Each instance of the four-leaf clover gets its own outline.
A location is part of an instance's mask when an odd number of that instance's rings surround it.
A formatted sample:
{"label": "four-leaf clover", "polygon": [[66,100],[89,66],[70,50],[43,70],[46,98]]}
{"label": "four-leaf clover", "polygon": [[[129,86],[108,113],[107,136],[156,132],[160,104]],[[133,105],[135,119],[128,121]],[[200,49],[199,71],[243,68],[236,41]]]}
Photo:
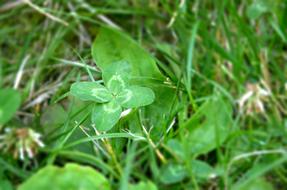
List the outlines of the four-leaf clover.
{"label": "four-leaf clover", "polygon": [[154,92],[150,88],[133,85],[129,85],[130,75],[131,70],[129,63],[125,61],[113,62],[108,68],[103,70],[102,76],[105,86],[100,84],[96,82],[77,82],[71,85],[70,93],[74,96],[84,101],[93,101],[98,103],[94,105],[92,112],[92,121],[95,125],[98,130],[102,131],[106,131],[110,129],[117,123],[120,118],[123,109],[135,108],[148,105],[154,101],[155,97]]}

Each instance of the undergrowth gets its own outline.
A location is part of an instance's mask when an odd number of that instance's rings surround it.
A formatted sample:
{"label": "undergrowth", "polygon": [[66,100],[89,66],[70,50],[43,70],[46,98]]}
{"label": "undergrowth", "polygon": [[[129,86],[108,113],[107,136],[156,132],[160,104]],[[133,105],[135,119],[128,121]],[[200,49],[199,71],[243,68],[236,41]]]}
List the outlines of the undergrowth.
{"label": "undergrowth", "polygon": [[122,189],[226,189],[258,190],[287,189],[286,152],[287,136],[287,78],[287,45],[287,2],[283,0],[225,0],[219,1],[197,0],[181,0],[177,1],[155,0],[88,1],[82,0],[60,1],[42,0],[17,0],[0,2],[0,189],[6,190],[15,189]]}

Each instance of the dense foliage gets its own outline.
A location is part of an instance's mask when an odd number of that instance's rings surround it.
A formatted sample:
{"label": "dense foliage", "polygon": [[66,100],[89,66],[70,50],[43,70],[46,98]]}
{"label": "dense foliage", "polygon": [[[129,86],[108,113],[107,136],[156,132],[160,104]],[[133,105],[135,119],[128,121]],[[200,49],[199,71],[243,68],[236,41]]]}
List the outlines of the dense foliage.
{"label": "dense foliage", "polygon": [[33,0],[0,2],[0,190],[68,189],[75,190],[114,189],[129,190],[186,189],[265,190],[286,189],[287,185],[287,53],[287,2],[283,0],[180,0],[176,1],[158,0],[112,0],[104,1],[74,0],[67,1]]}

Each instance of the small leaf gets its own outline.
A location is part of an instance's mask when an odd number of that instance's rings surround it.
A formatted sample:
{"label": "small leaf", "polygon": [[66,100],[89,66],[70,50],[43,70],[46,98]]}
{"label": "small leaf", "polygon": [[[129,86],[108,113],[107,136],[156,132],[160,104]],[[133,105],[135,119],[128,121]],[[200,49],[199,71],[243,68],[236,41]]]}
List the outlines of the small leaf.
{"label": "small leaf", "polygon": [[188,142],[187,142],[191,152],[190,153],[197,155],[206,153],[222,145],[230,133],[232,127],[234,123],[232,119],[232,109],[231,105],[220,96],[214,96],[206,101],[190,119],[186,122],[185,127],[190,129],[190,133],[186,137]]}
{"label": "small leaf", "polygon": [[129,63],[126,61],[116,61],[118,62],[114,62],[108,67],[104,70],[103,71],[103,79],[106,85],[111,91],[112,92],[116,94],[118,93],[127,86],[131,70]]}
{"label": "small leaf", "polygon": [[273,4],[274,4],[273,1],[265,0],[256,0],[248,7],[247,11],[247,15],[249,18],[250,19],[256,19],[258,18],[265,13],[267,13],[267,12],[272,10]]}
{"label": "small leaf", "polygon": [[209,178],[213,175],[216,175],[215,169],[207,163],[200,160],[193,160],[191,161],[192,171],[196,177],[208,179]]}
{"label": "small leaf", "polygon": [[120,93],[122,90],[126,88],[127,84],[123,77],[121,75],[115,74],[117,75],[113,75],[107,83],[107,87],[112,93],[116,95]]}
{"label": "small leaf", "polygon": [[96,128],[101,131],[106,131],[110,129],[117,123],[120,118],[120,117],[122,110],[119,104],[114,100],[110,101],[112,102],[101,104],[96,104],[92,112],[92,121],[95,125]]}
{"label": "small leaf", "polygon": [[124,60],[120,60],[122,61],[117,61],[112,63],[106,68],[103,71],[103,78],[104,82],[106,82],[115,75],[120,75],[126,80],[128,79],[130,74],[131,74],[131,68],[130,64],[126,61]]}
{"label": "small leaf", "polygon": [[130,86],[122,91],[116,98],[116,100],[120,103],[122,107],[127,108],[134,108],[144,106],[151,104],[154,100],[155,99],[155,95],[153,91],[149,88],[137,86]]}
{"label": "small leaf", "polygon": [[73,84],[72,85],[70,91],[72,95],[79,98],[84,101],[95,101],[99,103],[104,103],[109,101],[112,99],[112,95],[111,94],[106,87],[95,82],[77,82]]}
{"label": "small leaf", "polygon": [[170,139],[167,143],[167,145],[175,155],[179,157],[179,158],[183,160],[185,156],[185,152],[183,147],[181,143],[182,142],[178,142],[180,141],[176,139]]}
{"label": "small leaf", "polygon": [[[44,112],[42,114],[40,119],[40,123],[45,133],[48,133],[53,131],[59,127],[63,124],[64,124],[68,117],[68,114],[60,104],[54,104],[45,108]],[[74,106],[75,108],[75,104],[73,104]]]}
{"label": "small leaf", "polygon": [[153,183],[149,181],[145,182],[142,181],[137,184],[130,184],[128,190],[157,190],[157,188]]}
{"label": "small leaf", "polygon": [[109,190],[110,188],[109,184],[106,178],[101,174],[92,168],[91,167],[76,165],[78,164],[66,164],[65,167],[61,168],[54,166],[49,165],[40,170],[34,175],[22,184],[20,185],[19,190],[52,190],[50,189],[57,190],[77,190],[81,189],[86,190],[93,190],[98,189],[105,190]]}
{"label": "small leaf", "polygon": [[11,119],[19,107],[21,103],[21,98],[19,92],[15,90],[11,89],[3,89],[1,90],[0,91],[0,126],[3,125]]}
{"label": "small leaf", "polygon": [[41,116],[40,122],[42,126],[49,127],[53,126],[57,126],[63,124],[66,120],[68,116],[67,112],[64,109],[60,104],[54,104],[45,108],[45,109],[42,115]]}
{"label": "small leaf", "polygon": [[172,184],[177,183],[183,180],[187,177],[187,172],[184,166],[183,165],[175,164],[170,164],[163,166],[161,169],[161,174],[160,179],[163,184]]}

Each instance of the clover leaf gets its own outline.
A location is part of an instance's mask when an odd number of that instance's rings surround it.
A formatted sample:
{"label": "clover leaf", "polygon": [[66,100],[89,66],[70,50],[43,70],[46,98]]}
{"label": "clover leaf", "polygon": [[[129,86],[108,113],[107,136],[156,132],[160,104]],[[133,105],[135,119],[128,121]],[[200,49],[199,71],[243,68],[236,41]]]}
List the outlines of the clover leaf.
{"label": "clover leaf", "polygon": [[105,86],[100,84],[96,82],[77,82],[71,85],[70,93],[74,96],[84,101],[92,101],[96,102],[92,111],[92,121],[96,126],[97,129],[101,131],[106,131],[110,129],[117,123],[120,118],[123,109],[135,108],[148,105],[152,103],[155,98],[155,94],[150,88],[134,85],[129,84],[131,71],[129,63],[125,61],[119,61],[113,63],[103,70],[102,76]]}
{"label": "clover leaf", "polygon": [[0,128],[5,124],[13,117],[17,110],[20,106],[21,102],[21,96],[19,92],[13,89],[0,89]]}

